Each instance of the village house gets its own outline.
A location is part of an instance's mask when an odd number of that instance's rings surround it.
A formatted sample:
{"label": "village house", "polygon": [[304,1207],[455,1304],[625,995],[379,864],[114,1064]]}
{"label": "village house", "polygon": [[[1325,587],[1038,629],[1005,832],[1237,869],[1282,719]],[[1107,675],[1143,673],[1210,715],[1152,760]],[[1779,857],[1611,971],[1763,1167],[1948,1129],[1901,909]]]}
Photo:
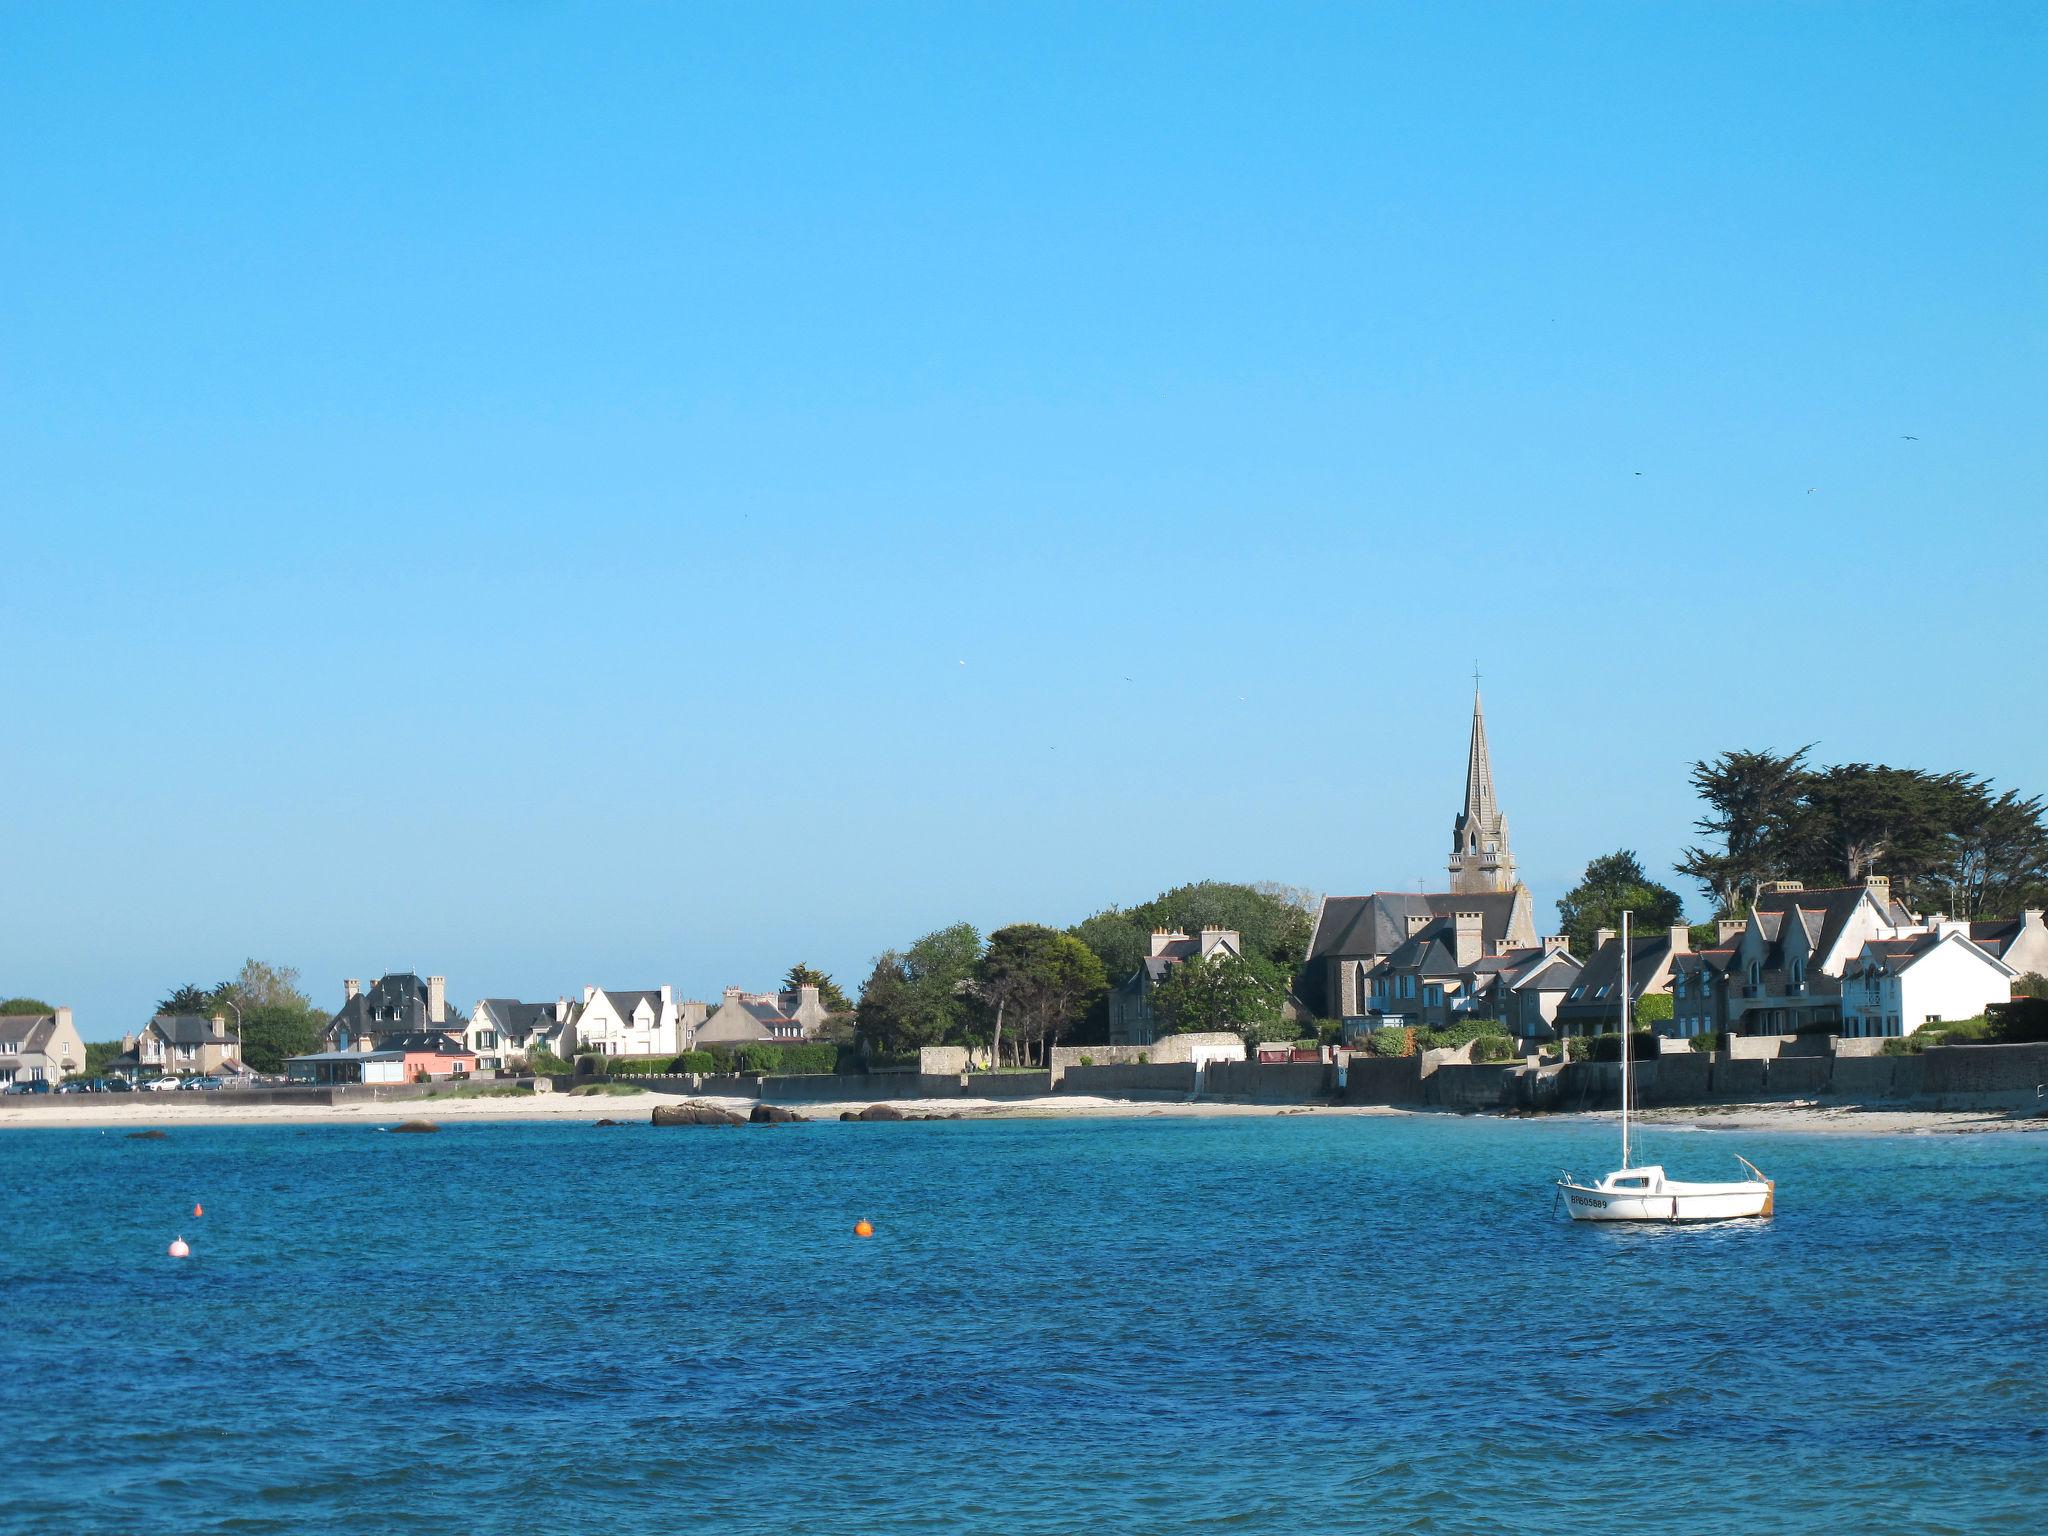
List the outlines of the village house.
{"label": "village house", "polygon": [[1472,1017],[1498,1020],[1527,1047],[1551,1037],[1551,1019],[1580,971],[1562,936],[1547,936],[1539,944],[1486,951],[1484,913],[1471,909],[1431,918],[1415,915],[1410,936],[1366,974],[1368,1015],[1345,1022],[1345,1038],[1354,1041],[1374,1028],[1396,1025],[1435,1030]]}
{"label": "village house", "polygon": [[1155,929],[1150,937],[1149,952],[1130,977],[1110,991],[1107,998],[1109,1043],[1113,1045],[1150,1045],[1156,1038],[1156,1023],[1151,1006],[1151,995],[1177,964],[1196,956],[1206,959],[1221,955],[1242,959],[1241,937],[1237,931],[1205,926],[1195,938],[1177,930]]}
{"label": "village house", "polygon": [[[1516,949],[1480,962],[1473,979],[1477,1010],[1483,1015],[1499,1019],[1524,1053],[1537,1050],[1556,1039],[1555,1020],[1557,1011],[1583,970],[1562,936],[1550,936],[1537,947]],[[1489,987],[1487,974],[1490,968],[1494,973]]]}
{"label": "village house", "polygon": [[[1461,913],[1479,913],[1479,956],[1538,947],[1532,896],[1518,878],[1506,820],[1497,803],[1482,709],[1475,689],[1464,801],[1454,820],[1448,891],[1432,893],[1380,892],[1365,896],[1327,897],[1319,904],[1304,966],[1304,991],[1325,1016],[1342,1020],[1351,1034],[1385,1020],[1374,1018],[1370,973],[1425,928]],[[1402,1003],[1401,1016],[1422,1016],[1425,1005],[1416,973],[1417,997],[1406,998],[1397,989],[1380,1000]]]}
{"label": "village house", "polygon": [[2048,926],[2042,909],[2027,909],[2018,918],[1970,921],[1967,934],[1974,943],[1999,959],[2019,976],[2034,975],[2048,978]]}
{"label": "village house", "polygon": [[815,1036],[831,1015],[820,1000],[818,986],[808,985],[774,993],[747,993],[734,986],[725,987],[721,1004],[695,1027],[692,1048],[766,1042],[798,1042]]}
{"label": "village house", "polygon": [[573,1053],[572,1006],[565,997],[551,1002],[529,1003],[511,999],[484,999],[475,1005],[463,1034],[463,1045],[476,1056],[480,1070],[497,1070],[524,1064],[532,1053],[542,1050],[566,1061]]}
{"label": "village house", "polygon": [[135,1080],[166,1075],[210,1075],[242,1072],[239,1035],[228,1030],[226,1015],[157,1014],[138,1033],[123,1038],[122,1051],[107,1064],[107,1074]]}
{"label": "village house", "polygon": [[1728,1027],[1728,1005],[1730,981],[1739,942],[1747,927],[1746,919],[1722,919],[1716,924],[1717,934],[1714,944],[1673,957],[1671,987],[1673,1018],[1658,1031],[1682,1038],[1721,1033]]}
{"label": "village house", "polygon": [[1969,937],[1970,924],[1942,921],[1928,931],[1896,938],[1868,940],[1847,968],[1842,983],[1840,1033],[1849,1037],[1907,1037],[1924,1026],[1981,1017],[1990,1004],[2010,1001],[2014,969]]}
{"label": "village house", "polygon": [[344,1003],[323,1031],[322,1043],[325,1051],[372,1051],[382,1049],[386,1042],[425,1033],[443,1033],[451,1029],[444,977],[434,976],[423,979],[413,973],[390,973],[378,979],[366,992],[355,977],[344,980]]}
{"label": "village house", "polygon": [[1756,898],[1731,966],[1726,1005],[1727,1028],[1742,1035],[1788,1035],[1815,1029],[1839,1032],[1842,1019],[1842,978],[1849,965],[1871,940],[1911,937],[1928,931],[1929,926],[1892,901],[1887,877],[1870,876],[1861,885],[1808,890],[1798,881],[1769,882]]}
{"label": "village house", "polygon": [[67,1076],[80,1073],[85,1069],[85,1049],[69,1007],[58,1007],[51,1013],[0,1016],[0,1088],[20,1083],[47,1083],[53,1087]]}
{"label": "village house", "polygon": [[286,1076],[293,1081],[327,1085],[412,1083],[437,1078],[471,1075],[478,1070],[478,1059],[446,1031],[428,1031],[410,1035],[384,1037],[376,1048],[367,1050],[344,1049],[286,1058]]}
{"label": "village house", "polygon": [[676,1000],[669,984],[655,989],[630,991],[586,986],[572,1020],[574,1050],[609,1056],[673,1056],[691,1048],[693,1037],[709,1015],[705,1003]]}
{"label": "village house", "polygon": [[[1615,1033],[1621,1029],[1623,999],[1621,981],[1622,942],[1614,929],[1598,929],[1594,950],[1586,959],[1577,979],[1555,1011],[1554,1028],[1561,1037]],[[1635,1007],[1645,996],[1669,994],[1674,964],[1691,950],[1689,926],[1679,924],[1646,935],[1632,931],[1629,942],[1628,999],[1632,1021]]]}

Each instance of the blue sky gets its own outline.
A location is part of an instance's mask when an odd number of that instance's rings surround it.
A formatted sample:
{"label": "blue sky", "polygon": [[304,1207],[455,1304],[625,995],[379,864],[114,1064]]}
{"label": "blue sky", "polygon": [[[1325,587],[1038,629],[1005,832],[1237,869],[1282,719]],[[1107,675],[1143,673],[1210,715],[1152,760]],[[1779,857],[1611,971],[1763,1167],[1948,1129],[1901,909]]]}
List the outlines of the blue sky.
{"label": "blue sky", "polygon": [[386,968],[444,972],[459,1000],[606,985],[767,986],[800,957],[855,983],[877,951],[944,922],[1068,921],[1191,878],[1272,878],[1337,893],[1435,882],[1459,796],[1473,661],[1483,667],[1498,783],[1542,913],[1591,856],[1625,844],[1662,869],[1690,837],[1689,762],[1730,746],[1818,744],[1821,757],[1967,767],[2043,791],[2040,681],[2044,294],[2043,17],[2026,5],[616,6],[481,0],[432,6],[12,6],[0,11],[0,554],[8,596],[0,681],[14,740],[0,761],[0,989],[73,1003],[90,1038],[134,1027],[168,985],[229,975],[249,954],[301,967],[317,999]]}

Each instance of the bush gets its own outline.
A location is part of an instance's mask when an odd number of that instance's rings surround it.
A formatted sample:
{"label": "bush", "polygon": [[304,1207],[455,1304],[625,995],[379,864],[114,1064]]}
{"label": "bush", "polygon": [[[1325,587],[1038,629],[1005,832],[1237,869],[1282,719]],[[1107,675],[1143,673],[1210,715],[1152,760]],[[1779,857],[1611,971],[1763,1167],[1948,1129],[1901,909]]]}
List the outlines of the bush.
{"label": "bush", "polygon": [[537,1047],[528,1051],[525,1058],[529,1070],[538,1075],[568,1074],[573,1070],[570,1063],[545,1048]]}
{"label": "bush", "polygon": [[1672,1020],[1674,1016],[1674,1005],[1672,997],[1667,994],[1647,994],[1638,1000],[1635,1009],[1635,1022],[1640,1025],[1648,1025]]}
{"label": "bush", "polygon": [[717,1058],[707,1050],[690,1050],[682,1053],[671,1060],[668,1069],[673,1074],[703,1074],[715,1072],[718,1068]]}
{"label": "bush", "polygon": [[1369,1033],[1364,1040],[1366,1051],[1373,1056],[1384,1057],[1405,1057],[1415,1053],[1414,1029],[1406,1026],[1384,1026]]}
{"label": "bush", "polygon": [[[1621,1054],[1621,1035],[1616,1032],[1590,1037],[1575,1037],[1568,1042],[1571,1049],[1570,1061],[1620,1062]],[[1631,1038],[1631,1060],[1637,1062],[1654,1058],[1657,1053],[1656,1036],[1649,1031],[1635,1031]]]}
{"label": "bush", "polygon": [[1319,1019],[1314,1021],[1315,1043],[1320,1046],[1338,1045],[1342,1043],[1343,1027],[1341,1021],[1329,1019]]}
{"label": "bush", "polygon": [[1518,1054],[1515,1042],[1506,1035],[1488,1034],[1476,1037],[1472,1054],[1474,1062],[1496,1062],[1514,1059]]}
{"label": "bush", "polygon": [[1086,1067],[1091,1067],[1096,1064],[1092,1055],[1084,1052],[1079,1058],[1079,1065]]}
{"label": "bush", "polygon": [[[2021,1043],[2048,1041],[2048,1000],[2039,995],[2020,994],[2016,982],[2014,1000],[2008,1003],[1992,1005],[1988,1015],[1997,1040],[2003,1043]],[[2040,982],[2040,977],[2031,975],[2022,978],[2021,982]]]}
{"label": "bush", "polygon": [[1694,1052],[1713,1053],[1722,1048],[1722,1034],[1718,1031],[1706,1031],[1691,1037],[1690,1044]]}

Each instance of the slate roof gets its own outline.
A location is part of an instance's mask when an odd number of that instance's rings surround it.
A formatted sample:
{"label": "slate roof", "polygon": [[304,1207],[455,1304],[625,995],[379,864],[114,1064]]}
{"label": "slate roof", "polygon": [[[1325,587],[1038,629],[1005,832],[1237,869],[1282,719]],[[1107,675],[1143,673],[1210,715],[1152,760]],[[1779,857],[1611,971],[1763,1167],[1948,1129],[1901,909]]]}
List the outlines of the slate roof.
{"label": "slate roof", "polygon": [[558,1025],[555,1003],[529,1003],[511,999],[483,999],[480,1005],[493,1026],[508,1042],[522,1043],[530,1039],[537,1029],[552,1029]]}
{"label": "slate roof", "polygon": [[1575,961],[1561,955],[1522,978],[1511,983],[1512,990],[1519,991],[1529,989],[1540,991],[1567,990],[1575,984],[1583,970]]}
{"label": "slate roof", "polygon": [[599,988],[610,999],[621,1019],[630,1020],[642,1000],[646,1001],[655,1015],[659,1016],[662,1006],[659,990],[626,990]]}
{"label": "slate roof", "polygon": [[379,979],[353,999],[348,999],[329,1021],[329,1033],[339,1026],[347,1028],[351,1039],[427,1029],[432,1026],[428,1010],[428,985],[415,973],[390,973]]}
{"label": "slate roof", "polygon": [[216,1033],[212,1017],[187,1014],[168,1015],[157,1014],[150,1022],[172,1045],[196,1045],[208,1043],[228,1043],[234,1040],[232,1033]]}
{"label": "slate roof", "polygon": [[1941,942],[1941,936],[1933,932],[1894,939],[1869,941],[1865,946],[1864,955],[1878,962],[1878,968],[1888,974],[1896,974],[1908,968]]}
{"label": "slate roof", "polygon": [[2023,929],[2023,921],[2019,919],[1971,921],[1967,926],[1969,936],[1973,942],[2002,958]]}
{"label": "slate roof", "polygon": [[1830,954],[1853,913],[1870,893],[1866,886],[1854,886],[1764,893],[1756,898],[1754,908],[1764,927],[1764,937],[1775,942],[1780,937],[1783,915],[1795,911],[1806,929],[1818,969],[1820,960]]}
{"label": "slate roof", "polygon": [[1407,918],[1411,916],[1446,917],[1458,911],[1479,911],[1482,915],[1482,940],[1487,949],[1499,948],[1505,940],[1517,895],[1515,891],[1465,894],[1380,892],[1365,896],[1325,898],[1307,959],[1337,956],[1389,955],[1408,938]]}
{"label": "slate roof", "polygon": [[396,1052],[428,1052],[446,1055],[468,1055],[473,1053],[448,1031],[421,1031],[380,1040],[377,1054]]}
{"label": "slate roof", "polygon": [[[1623,942],[1616,937],[1599,946],[1584,964],[1561,1009],[1604,1011],[1619,1005],[1618,987]],[[1641,999],[1650,980],[1670,955],[1670,933],[1661,931],[1648,936],[1630,936],[1630,992],[1635,999]]]}
{"label": "slate roof", "polygon": [[54,1014],[37,1015],[16,1015],[0,1018],[0,1039],[17,1045],[19,1054],[39,1054],[44,1052],[55,1032],[56,1022]]}

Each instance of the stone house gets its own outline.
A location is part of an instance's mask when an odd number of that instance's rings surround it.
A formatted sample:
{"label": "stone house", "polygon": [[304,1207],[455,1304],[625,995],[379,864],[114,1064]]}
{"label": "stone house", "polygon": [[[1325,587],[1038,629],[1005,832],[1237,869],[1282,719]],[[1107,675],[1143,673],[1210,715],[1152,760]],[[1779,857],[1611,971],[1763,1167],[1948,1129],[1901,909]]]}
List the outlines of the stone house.
{"label": "stone house", "polygon": [[1477,894],[1382,892],[1360,897],[1326,897],[1320,904],[1309,944],[1304,987],[1326,1015],[1354,1026],[1374,1023],[1370,978],[1372,970],[1419,933],[1461,912],[1478,913],[1480,955],[1497,955],[1513,949],[1538,947],[1532,899],[1525,886],[1508,891]]}
{"label": "stone house", "polygon": [[1468,909],[1417,923],[1411,936],[1366,974],[1368,1015],[1346,1022],[1346,1039],[1355,1039],[1374,1028],[1394,1024],[1434,1030],[1471,1018],[1497,1019],[1526,1046],[1550,1037],[1552,1017],[1580,971],[1562,936],[1548,936],[1538,944],[1486,950],[1484,913]]}
{"label": "stone house", "polygon": [[767,1042],[792,1043],[815,1037],[830,1017],[814,984],[774,993],[749,994],[734,986],[725,987],[721,1003],[694,1029],[693,1048]]}
{"label": "stone house", "polygon": [[451,1027],[444,977],[433,976],[423,979],[413,973],[390,973],[378,979],[366,992],[354,977],[344,981],[345,1002],[323,1031],[322,1042],[324,1051],[379,1050],[386,1041],[400,1037],[445,1032]]}
{"label": "stone house", "polygon": [[1152,1045],[1157,1033],[1151,1002],[1151,995],[1176,965],[1194,956],[1208,959],[1222,954],[1242,959],[1241,937],[1237,931],[1205,926],[1194,938],[1178,930],[1155,929],[1150,937],[1148,953],[1130,977],[1111,990],[1106,998],[1110,1045]]}
{"label": "stone house", "polygon": [[1838,1032],[1842,1021],[1841,977],[1869,941],[1911,937],[1929,931],[1928,925],[1891,900],[1888,878],[1871,875],[1861,885],[1808,890],[1795,880],[1768,883],[1754,902],[1731,967],[1725,1007],[1727,1028],[1744,1035],[1790,1035],[1809,1028]]}
{"label": "stone house", "polygon": [[108,1073],[133,1080],[168,1075],[205,1075],[242,1072],[239,1035],[229,1031],[225,1015],[157,1014],[137,1034],[124,1038],[122,1052],[108,1063]]}
{"label": "stone house", "polygon": [[[1621,969],[1622,943],[1613,929],[1600,929],[1593,952],[1584,962],[1580,974],[1555,1010],[1554,1029],[1562,1037],[1618,1032],[1622,1021]],[[1628,991],[1631,1010],[1646,996],[1669,994],[1674,963],[1690,951],[1690,928],[1679,923],[1663,931],[1630,934]]]}
{"label": "stone house", "polygon": [[1729,991],[1739,942],[1747,927],[1746,919],[1721,919],[1717,924],[1717,938],[1712,945],[1673,957],[1671,988],[1673,1019],[1666,1025],[1660,1025],[1658,1032],[1682,1038],[1718,1033],[1729,1028]]}
{"label": "stone house", "polygon": [[54,1086],[67,1076],[85,1071],[86,1052],[69,1007],[58,1007],[52,1013],[0,1016],[0,1087],[21,1083],[43,1082]]}
{"label": "stone house", "polygon": [[1927,1025],[1980,1017],[1990,1004],[2010,1001],[2014,968],[1969,937],[1970,924],[1942,921],[1928,931],[1896,938],[1868,940],[1845,971],[1840,992],[1840,1033],[1849,1037],[1906,1036]]}

